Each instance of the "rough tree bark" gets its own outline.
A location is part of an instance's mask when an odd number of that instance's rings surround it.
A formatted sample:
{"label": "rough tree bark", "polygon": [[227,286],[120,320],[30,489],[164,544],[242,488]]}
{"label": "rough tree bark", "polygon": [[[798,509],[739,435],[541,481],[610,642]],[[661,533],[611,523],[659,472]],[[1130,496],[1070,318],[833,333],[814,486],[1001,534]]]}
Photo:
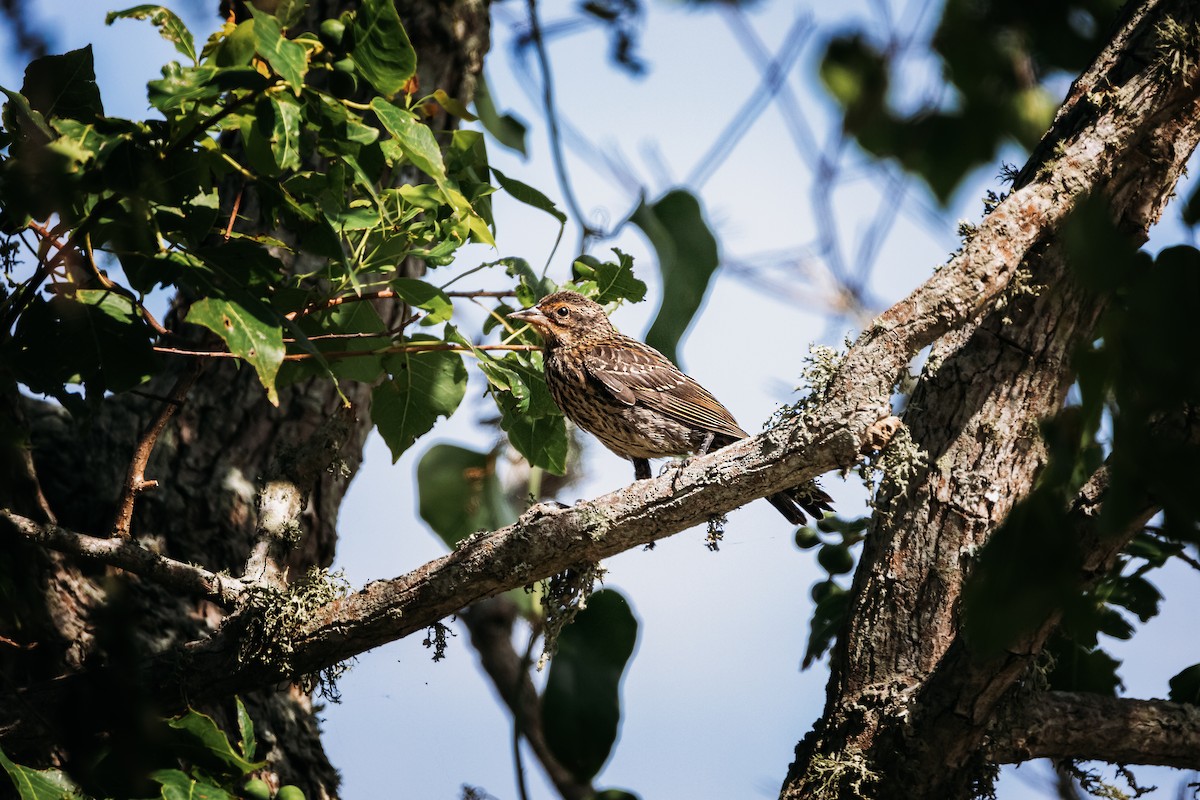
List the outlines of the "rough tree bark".
{"label": "rough tree bark", "polygon": [[[1036,293],[1018,297],[938,339],[904,417],[915,444],[927,454],[927,465],[902,485],[892,481],[882,490],[853,587],[849,622],[836,647],[825,712],[816,730],[799,745],[782,794],[788,798],[849,796],[866,785],[876,797],[968,797],[991,781],[996,760],[984,747],[988,734],[1020,737],[1020,733],[993,730],[1003,701],[1009,699],[1058,620],[1051,619],[1000,659],[972,654],[959,629],[960,593],[975,556],[1015,504],[1028,493],[1046,456],[1038,423],[1061,409],[1073,377],[1072,350],[1094,338],[1094,324],[1108,299],[1078,287],[1066,265],[1053,214],[1024,197],[1031,188],[1058,209],[1069,208],[1086,193],[1107,199],[1116,227],[1140,245],[1160,215],[1200,137],[1200,96],[1195,65],[1184,75],[1164,69],[1160,25],[1167,19],[1195,28],[1198,8],[1191,2],[1129,3],[1117,34],[1071,90],[1050,132],[1019,176],[1007,204],[1019,203],[1019,224],[1037,236],[1020,263]],[[1144,513],[1121,542],[1081,536],[1085,567],[1081,585],[1106,566],[1155,510],[1148,500]],[[1088,757],[1087,747],[1073,752],[1063,742],[1058,755]]]}
{"label": "rough tree bark", "polygon": [[[295,576],[332,562],[337,541],[338,507],[358,466],[369,423],[370,387],[355,383],[343,387],[356,412],[345,415],[336,388],[324,380],[307,381],[281,390],[279,407],[270,406],[253,372],[225,363],[208,366],[156,443],[145,474],[159,485],[138,494],[131,535],[163,555],[238,576],[248,567]],[[10,577],[23,583],[13,596],[38,599],[37,607],[14,609],[0,620],[0,633],[19,647],[0,647],[0,668],[8,686],[20,686],[102,665],[111,667],[73,686],[65,703],[51,708],[23,702],[12,710],[53,730],[101,731],[138,706],[116,676],[128,663],[121,647],[102,639],[116,628],[130,631],[126,644],[137,654],[160,653],[213,632],[225,618],[220,602],[167,589],[153,581],[129,579],[126,573],[80,562],[33,546],[5,531],[0,534],[1,558],[21,566]],[[55,405],[28,400],[4,404],[9,429],[18,427],[18,412],[27,420],[36,475],[48,503],[38,504],[33,490],[5,506],[46,522],[51,516],[75,531],[107,536],[135,443],[160,410],[177,377],[191,367],[182,361],[143,392],[108,398],[96,419],[80,423]],[[489,44],[488,0],[398,0],[398,9],[418,56],[418,82],[469,102]],[[298,784],[310,798],[336,797],[339,778],[321,746],[311,695],[296,688],[265,683],[245,697],[276,782]],[[277,501],[283,506],[284,525],[298,525],[298,544],[282,556],[260,543],[260,504]],[[307,7],[310,26],[357,4],[352,0],[312,0]],[[31,763],[45,763],[44,739],[22,751],[17,739],[5,742],[10,753]],[[215,698],[208,710],[229,728],[229,698]],[[121,620],[102,621],[117,594],[123,596]],[[380,304],[383,319],[398,318],[402,307]],[[453,121],[442,113],[431,124],[445,129]],[[268,479],[278,482],[273,495],[259,493]],[[73,756],[69,743],[54,758],[69,761]],[[17,398],[11,382],[5,397]]]}

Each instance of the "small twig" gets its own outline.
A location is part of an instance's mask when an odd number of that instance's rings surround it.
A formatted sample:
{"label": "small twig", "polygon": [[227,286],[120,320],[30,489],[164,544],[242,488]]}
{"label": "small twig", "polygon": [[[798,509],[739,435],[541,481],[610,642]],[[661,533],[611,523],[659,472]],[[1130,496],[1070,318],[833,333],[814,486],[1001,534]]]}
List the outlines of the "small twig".
{"label": "small twig", "polygon": [[[494,344],[471,347],[456,344],[440,343],[407,344],[367,350],[324,352],[320,354],[324,359],[332,360],[363,356],[445,351],[467,352],[480,351],[515,351],[519,352],[540,351],[543,347],[535,345]],[[164,354],[204,358],[241,358],[237,354],[221,350],[213,351],[193,350],[160,346],[154,346],[153,350]],[[301,361],[315,358],[317,354],[307,353],[289,353],[284,356],[284,361]]]}
{"label": "small twig", "polygon": [[110,566],[117,567],[170,588],[209,599],[227,608],[234,607],[247,586],[242,581],[160,555],[129,539],[95,537],[66,529],[53,524],[37,522],[4,509],[0,509],[0,518],[22,537],[46,548]]}
{"label": "small twig", "polygon": [[477,290],[475,291],[454,291],[446,292],[447,297],[476,298],[509,298],[516,297],[516,292],[511,290],[497,291],[485,291]]}
{"label": "small twig", "polygon": [[203,369],[203,361],[196,361],[178,379],[167,399],[162,404],[157,416],[143,434],[135,448],[119,501],[111,535],[115,537],[128,538],[130,534],[131,519],[137,495],[146,489],[157,486],[157,481],[144,479],[144,471],[157,439]]}
{"label": "small twig", "polygon": [[345,303],[394,298],[399,296],[394,289],[382,289],[359,294],[345,295],[329,298],[323,301],[286,314],[286,319],[293,320],[310,314],[335,308]]}
{"label": "small twig", "polygon": [[[530,36],[535,48],[541,73],[543,94],[542,98],[544,106],[553,162],[557,178],[566,203],[582,232],[583,245],[595,232],[588,224],[578,200],[575,195],[568,173],[555,103],[552,75],[547,51],[537,12],[537,0],[527,0],[527,5],[530,27]],[[586,249],[581,245],[580,252]]]}
{"label": "small twig", "polygon": [[238,191],[235,197],[233,207],[230,214],[228,223],[223,235],[224,240],[228,241],[231,237],[236,220],[239,212],[244,190],[244,184]]}

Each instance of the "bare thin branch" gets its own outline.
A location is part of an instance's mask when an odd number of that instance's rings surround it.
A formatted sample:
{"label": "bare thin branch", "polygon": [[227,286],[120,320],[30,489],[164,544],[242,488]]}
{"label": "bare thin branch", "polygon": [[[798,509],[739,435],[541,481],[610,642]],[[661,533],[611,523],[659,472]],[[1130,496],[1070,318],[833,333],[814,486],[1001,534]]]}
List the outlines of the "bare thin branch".
{"label": "bare thin branch", "polygon": [[181,592],[206,598],[227,608],[232,608],[247,587],[239,580],[157,554],[131,539],[95,537],[69,530],[53,524],[37,522],[4,509],[0,509],[0,518],[9,528],[22,537],[44,547],[96,563],[113,566]]}
{"label": "bare thin branch", "polygon": [[111,529],[113,536],[127,538],[130,534],[130,528],[136,497],[143,491],[157,485],[157,481],[145,479],[145,468],[159,436],[203,370],[203,361],[196,360],[179,377],[169,395],[163,402],[156,417],[143,433],[135,448],[117,506],[117,512]]}

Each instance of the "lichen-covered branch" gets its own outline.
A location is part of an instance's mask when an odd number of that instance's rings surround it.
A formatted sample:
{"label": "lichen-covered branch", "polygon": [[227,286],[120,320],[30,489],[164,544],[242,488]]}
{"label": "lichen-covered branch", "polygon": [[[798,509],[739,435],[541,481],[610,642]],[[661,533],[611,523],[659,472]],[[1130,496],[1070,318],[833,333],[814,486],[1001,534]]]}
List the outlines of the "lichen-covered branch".
{"label": "lichen-covered branch", "polygon": [[1195,770],[1200,769],[1200,707],[1167,701],[1108,697],[1094,694],[1062,692],[1042,692],[1029,695],[1008,712],[1002,726],[991,733],[991,758],[998,763],[1013,763],[1038,758],[1074,760],[1094,760],[1120,764],[1149,764]]}
{"label": "lichen-covered branch", "polygon": [[227,608],[233,608],[246,588],[240,580],[157,554],[133,540],[121,537],[101,538],[72,531],[51,523],[41,523],[14,513],[6,509],[0,509],[0,518],[8,528],[20,536],[43,547],[94,562],[120,568],[179,592],[208,599]]}

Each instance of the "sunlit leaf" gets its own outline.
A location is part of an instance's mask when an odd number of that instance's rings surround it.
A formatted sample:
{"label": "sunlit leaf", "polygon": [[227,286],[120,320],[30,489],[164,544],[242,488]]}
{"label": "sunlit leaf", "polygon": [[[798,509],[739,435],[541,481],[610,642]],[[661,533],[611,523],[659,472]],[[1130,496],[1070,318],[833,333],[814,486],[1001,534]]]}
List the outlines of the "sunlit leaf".
{"label": "sunlit leaf", "polygon": [[354,46],[350,53],[351,58],[364,78],[383,96],[391,97],[400,92],[416,71],[416,54],[402,25],[393,0],[364,0],[358,9],[354,22]]}
{"label": "sunlit leaf", "polygon": [[307,56],[305,48],[301,45],[284,37],[279,22],[274,16],[258,10],[253,4],[247,4],[254,18],[255,45],[257,52],[265,58],[272,68],[291,88],[298,96],[303,89],[304,75],[307,69]]}
{"label": "sunlit leaf", "polygon": [[125,10],[110,12],[105,16],[105,25],[112,25],[117,19],[129,19],[148,20],[158,29],[162,37],[173,44],[176,50],[191,60],[194,64],[198,64],[198,60],[193,37],[187,27],[175,13],[162,6],[149,4],[136,6]]}
{"label": "sunlit leaf", "polygon": [[11,779],[20,800],[81,800],[85,797],[79,789],[63,772],[54,769],[36,770],[16,764],[9,759],[0,748],[0,765]]}
{"label": "sunlit leaf", "polygon": [[393,136],[406,157],[415,167],[441,185],[446,179],[446,172],[441,152],[431,130],[425,125],[417,121],[415,115],[381,98],[375,97],[371,102],[371,106],[382,124]]}
{"label": "sunlit leaf", "polygon": [[255,369],[271,403],[278,406],[278,397],[275,385],[275,377],[285,354],[281,326],[262,309],[250,309],[236,301],[213,298],[204,298],[191,306],[186,317],[187,321],[204,326],[222,338],[231,352],[245,360]]}

